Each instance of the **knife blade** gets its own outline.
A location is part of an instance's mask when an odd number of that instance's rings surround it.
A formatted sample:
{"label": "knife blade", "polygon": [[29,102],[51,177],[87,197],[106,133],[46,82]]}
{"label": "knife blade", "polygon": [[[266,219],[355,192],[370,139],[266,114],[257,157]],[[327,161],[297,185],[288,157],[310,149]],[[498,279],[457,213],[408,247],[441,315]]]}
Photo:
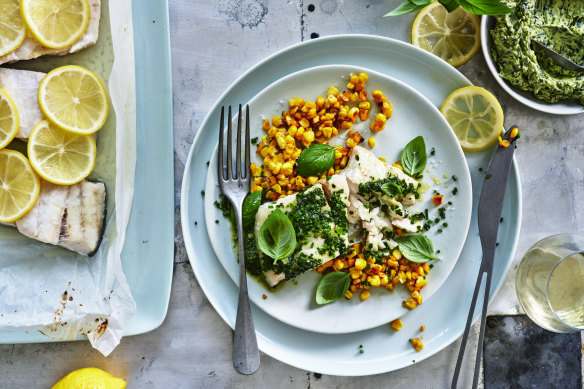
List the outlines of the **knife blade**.
{"label": "knife blade", "polygon": [[518,137],[510,138],[511,133],[518,127],[513,125],[502,138],[491,159],[485,175],[478,206],[478,227],[483,254],[470,308],[455,369],[451,388],[456,389],[458,380],[478,295],[483,278],[486,277],[479,336],[474,371],[472,388],[477,389],[484,338],[486,315],[495,254],[496,242],[510,169]]}
{"label": "knife blade", "polygon": [[[511,164],[516,146],[515,140],[507,148],[500,146],[495,150],[487,169],[479,201],[478,210],[478,226],[481,244],[483,252],[482,267],[492,269],[494,261],[494,255],[497,237],[503,205]],[[513,126],[505,135],[502,139],[509,141],[510,132],[517,126]]]}

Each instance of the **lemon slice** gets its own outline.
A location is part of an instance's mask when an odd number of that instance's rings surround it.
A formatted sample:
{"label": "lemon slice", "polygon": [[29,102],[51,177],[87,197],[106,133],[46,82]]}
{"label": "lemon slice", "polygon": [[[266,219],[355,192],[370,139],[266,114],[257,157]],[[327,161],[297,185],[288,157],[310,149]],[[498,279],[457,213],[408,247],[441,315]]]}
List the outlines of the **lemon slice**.
{"label": "lemon slice", "polygon": [[469,151],[476,151],[484,149],[495,143],[498,139],[503,127],[504,117],[502,109],[497,99],[490,92],[483,88],[475,86],[468,86],[456,90],[448,96],[441,108],[441,112],[449,123],[457,137],[463,149]]}
{"label": "lemon slice", "polygon": [[8,94],[0,89],[0,149],[6,147],[15,137],[19,130],[19,115],[15,104]]}
{"label": "lemon slice", "polygon": [[85,32],[88,26],[90,13],[88,0],[21,0],[20,5],[20,10],[25,23],[33,36],[40,44],[48,48],[61,49],[73,45]]}
{"label": "lemon slice", "polygon": [[96,146],[94,138],[90,135],[78,135],[64,130],[52,124],[46,120],[42,120],[33,130],[29,138],[27,150],[32,167],[44,179],[55,184],[64,185],[71,185],[81,181],[90,174],[94,167],[96,155]]}
{"label": "lemon slice", "polygon": [[0,0],[0,27],[0,56],[3,56],[12,52],[20,46],[26,37],[26,28],[20,13],[19,0]]}
{"label": "lemon slice", "polygon": [[480,21],[479,17],[466,11],[460,7],[450,13],[437,1],[420,10],[412,25],[411,39],[413,44],[438,56],[453,66],[459,66],[465,63],[474,56],[480,47]]}
{"label": "lemon slice", "polygon": [[117,378],[102,370],[97,368],[83,368],[74,371],[65,376],[56,384],[51,389],[65,389],[96,388],[119,389],[124,389],[126,386],[126,381],[121,378]]}
{"label": "lemon slice", "polygon": [[40,189],[40,182],[38,177],[32,168],[28,160],[21,153],[11,150],[0,150],[0,222],[12,222],[18,220],[30,211],[36,203]]}
{"label": "lemon slice", "polygon": [[101,128],[106,121],[109,109],[106,91],[103,85],[97,76],[89,70],[78,66],[69,65],[54,69],[43,78],[39,86],[39,93],[38,98],[40,107],[45,116],[53,123],[66,130],[83,135],[92,134]]}

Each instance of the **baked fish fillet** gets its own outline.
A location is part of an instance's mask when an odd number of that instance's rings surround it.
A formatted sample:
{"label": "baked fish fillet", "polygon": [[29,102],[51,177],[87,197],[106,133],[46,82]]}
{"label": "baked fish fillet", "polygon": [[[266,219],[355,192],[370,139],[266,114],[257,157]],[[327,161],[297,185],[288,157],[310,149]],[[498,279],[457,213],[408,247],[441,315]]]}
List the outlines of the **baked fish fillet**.
{"label": "baked fish fillet", "polygon": [[[367,235],[366,242],[367,247],[374,251],[384,247],[384,231],[397,227],[409,232],[419,232],[423,225],[421,220],[411,220],[408,216],[407,207],[415,204],[415,197],[413,193],[407,193],[396,198],[383,193],[376,193],[365,196],[360,190],[361,186],[377,182],[390,178],[412,188],[417,188],[421,185],[415,180],[398,169],[381,161],[370,151],[360,146],[355,146],[345,169],[336,176],[345,177],[350,191],[349,198],[348,215],[349,223],[360,226]],[[371,200],[376,200],[380,205],[371,206]],[[383,204],[387,211],[382,211],[380,204]]]}
{"label": "baked fish fillet", "polygon": [[0,56],[0,64],[8,63],[32,59],[45,55],[57,55],[61,56],[74,53],[82,50],[93,45],[97,42],[99,30],[99,24],[101,12],[101,0],[89,0],[90,12],[90,17],[88,27],[84,35],[76,42],[71,46],[61,49],[52,49],[44,47],[38,43],[34,39],[30,34],[26,37],[22,44],[14,51],[4,56]]}
{"label": "baked fish fillet", "polygon": [[97,250],[103,234],[106,206],[106,193],[104,183],[84,181],[70,186],[60,186],[41,180],[41,190],[37,202],[32,210],[22,218],[16,221],[15,225],[19,232],[31,238],[42,242],[60,246],[84,255],[93,255]]}
{"label": "baked fish fillet", "polygon": [[19,70],[0,67],[0,89],[4,90],[13,100],[18,110],[20,122],[20,128],[16,137],[22,139],[28,139],[33,129],[44,117],[40,109],[38,102],[38,90],[40,82],[46,73],[23,70]]}
{"label": "baked fish fillet", "polygon": [[286,279],[292,279],[309,270],[313,269],[345,252],[348,246],[348,222],[346,216],[346,204],[341,196],[329,205],[327,197],[321,184],[316,184],[305,190],[285,197],[272,203],[266,203],[261,205],[256,215],[255,236],[259,236],[260,228],[274,209],[279,208],[289,217],[296,232],[297,247],[294,253],[288,258],[276,261],[266,255],[262,255],[261,266],[265,280],[270,287],[274,287]]}

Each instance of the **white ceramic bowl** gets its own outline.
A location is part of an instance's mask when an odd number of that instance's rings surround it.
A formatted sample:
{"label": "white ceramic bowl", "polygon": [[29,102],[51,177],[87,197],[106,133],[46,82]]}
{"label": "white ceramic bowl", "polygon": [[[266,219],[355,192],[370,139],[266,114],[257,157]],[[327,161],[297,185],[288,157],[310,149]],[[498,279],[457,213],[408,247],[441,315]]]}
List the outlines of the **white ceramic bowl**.
{"label": "white ceramic bowl", "polygon": [[498,68],[491,54],[491,49],[493,42],[489,31],[495,26],[495,19],[493,16],[482,16],[481,31],[481,36],[482,50],[486,61],[489,68],[496,80],[505,91],[518,101],[525,105],[537,110],[553,114],[563,115],[576,114],[584,112],[584,108],[581,104],[574,102],[565,102],[550,104],[538,99],[532,94],[514,87],[505,80],[500,77],[498,73]]}

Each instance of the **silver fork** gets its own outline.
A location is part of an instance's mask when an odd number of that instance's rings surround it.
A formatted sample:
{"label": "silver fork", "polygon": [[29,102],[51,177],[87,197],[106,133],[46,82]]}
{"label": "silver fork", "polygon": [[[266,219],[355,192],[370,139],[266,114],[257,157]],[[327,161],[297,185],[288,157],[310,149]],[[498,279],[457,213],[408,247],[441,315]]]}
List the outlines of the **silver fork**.
{"label": "silver fork", "polygon": [[242,108],[240,103],[239,108],[237,131],[236,158],[236,177],[232,173],[232,119],[231,106],[229,106],[228,117],[227,151],[226,171],[223,168],[224,120],[224,107],[222,107],[220,120],[218,154],[218,180],[221,191],[230,201],[233,206],[237,228],[239,255],[239,294],[233,346],[233,364],[236,371],[241,374],[253,374],[259,367],[260,362],[258,346],[249,302],[246,272],[242,215],[243,202],[250,189],[250,137],[249,106],[246,106],[245,163],[245,179],[243,176],[241,156]]}

